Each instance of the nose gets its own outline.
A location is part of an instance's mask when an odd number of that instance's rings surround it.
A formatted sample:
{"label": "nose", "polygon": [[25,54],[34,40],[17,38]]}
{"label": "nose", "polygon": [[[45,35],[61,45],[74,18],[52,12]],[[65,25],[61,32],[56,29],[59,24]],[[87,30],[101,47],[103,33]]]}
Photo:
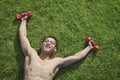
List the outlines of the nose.
{"label": "nose", "polygon": [[47,44],[50,45],[50,41],[48,41]]}

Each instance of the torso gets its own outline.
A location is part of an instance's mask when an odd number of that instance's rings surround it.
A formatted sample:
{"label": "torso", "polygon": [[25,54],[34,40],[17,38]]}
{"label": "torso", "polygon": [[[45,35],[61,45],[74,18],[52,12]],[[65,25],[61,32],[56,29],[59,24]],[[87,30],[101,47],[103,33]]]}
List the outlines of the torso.
{"label": "torso", "polygon": [[29,63],[24,62],[26,63],[24,64],[28,66],[25,66],[24,80],[52,80],[56,73],[58,72],[59,68],[58,69],[59,60],[60,59],[56,58],[48,60],[41,60],[39,56],[36,54],[32,54],[29,58],[29,62],[28,60]]}

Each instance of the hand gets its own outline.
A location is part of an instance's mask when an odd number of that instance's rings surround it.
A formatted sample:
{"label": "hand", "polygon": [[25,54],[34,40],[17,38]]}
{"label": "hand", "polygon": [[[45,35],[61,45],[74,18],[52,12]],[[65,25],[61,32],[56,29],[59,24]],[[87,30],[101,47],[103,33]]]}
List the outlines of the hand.
{"label": "hand", "polygon": [[23,18],[22,16],[21,20],[27,20],[28,18],[27,13],[22,13]]}
{"label": "hand", "polygon": [[90,42],[89,40],[89,45],[91,48],[92,49],[93,49],[93,45],[92,44],[93,40],[91,40]]}

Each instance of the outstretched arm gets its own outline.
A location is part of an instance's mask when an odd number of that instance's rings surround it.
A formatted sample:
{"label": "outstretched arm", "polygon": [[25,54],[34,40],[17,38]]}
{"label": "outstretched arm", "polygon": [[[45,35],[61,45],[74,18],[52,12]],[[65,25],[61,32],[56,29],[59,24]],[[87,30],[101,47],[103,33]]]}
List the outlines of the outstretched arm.
{"label": "outstretched arm", "polygon": [[65,67],[70,65],[76,62],[77,62],[85,57],[92,48],[91,46],[87,46],[86,48],[72,56],[66,57],[67,58],[62,58],[61,57],[59,66],[61,67]]}
{"label": "outstretched arm", "polygon": [[32,49],[28,39],[27,36],[26,24],[27,20],[26,22],[27,16],[24,16],[26,17],[21,19],[21,23],[19,27],[19,37],[21,49],[25,56],[29,55],[30,53],[31,48]]}

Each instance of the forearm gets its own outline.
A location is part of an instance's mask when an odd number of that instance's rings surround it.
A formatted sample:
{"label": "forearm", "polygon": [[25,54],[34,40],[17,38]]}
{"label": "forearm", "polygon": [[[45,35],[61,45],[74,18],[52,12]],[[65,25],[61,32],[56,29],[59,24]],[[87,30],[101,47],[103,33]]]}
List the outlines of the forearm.
{"label": "forearm", "polygon": [[23,37],[27,37],[27,33],[26,26],[26,20],[22,20],[20,25],[19,28],[19,36],[21,37],[25,36]]}
{"label": "forearm", "polygon": [[89,46],[86,47],[86,48],[79,52],[75,54],[76,58],[78,58],[78,60],[83,59],[89,52],[92,48]]}

